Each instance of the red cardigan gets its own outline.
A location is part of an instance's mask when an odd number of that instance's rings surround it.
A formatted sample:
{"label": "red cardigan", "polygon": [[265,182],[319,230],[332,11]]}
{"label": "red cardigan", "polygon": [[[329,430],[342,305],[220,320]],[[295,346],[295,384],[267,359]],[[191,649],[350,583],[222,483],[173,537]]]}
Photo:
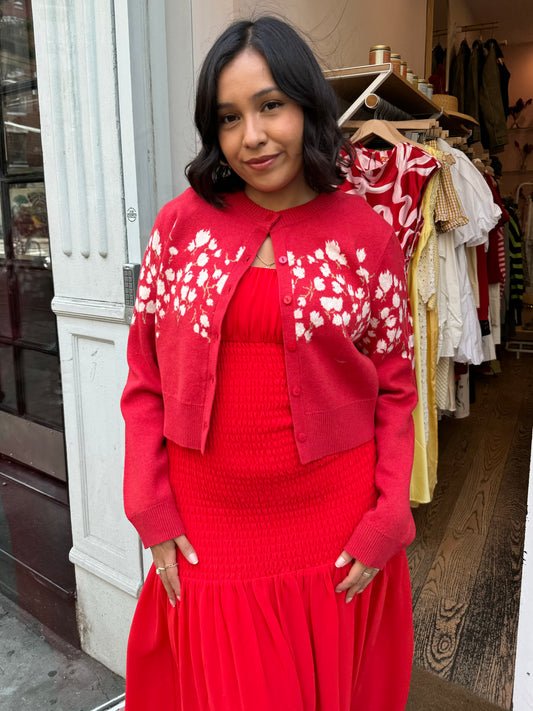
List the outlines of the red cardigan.
{"label": "red cardigan", "polygon": [[215,209],[189,189],[159,212],[144,258],[128,345],[129,377],[120,403],[126,424],[126,454],[124,488],[126,513],[147,547],[186,532],[169,484],[166,438],[186,447],[204,451],[215,393],[221,326],[233,292],[268,233],[272,239],[278,276],[288,390],[296,443],[302,464],[355,447],[375,437],[377,445],[375,481],[378,497],[377,506],[365,514],[346,545],[346,550],[369,566],[382,567],[389,557],[407,545],[415,534],[409,503],[409,488],[414,442],[412,412],[417,400],[412,365],[412,335],[402,250],[389,225],[359,197],[339,192],[321,195],[301,206],[276,213],[262,208],[240,193],[227,195],[227,208]]}

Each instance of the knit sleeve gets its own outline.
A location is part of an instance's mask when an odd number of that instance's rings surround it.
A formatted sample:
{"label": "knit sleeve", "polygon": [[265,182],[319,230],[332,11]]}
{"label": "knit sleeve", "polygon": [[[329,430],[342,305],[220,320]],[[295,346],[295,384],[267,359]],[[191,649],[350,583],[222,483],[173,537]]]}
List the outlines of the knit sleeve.
{"label": "knit sleeve", "polygon": [[389,558],[409,544],[414,536],[414,523],[410,509],[409,490],[414,448],[414,429],[412,413],[417,401],[416,384],[413,367],[413,336],[402,250],[396,237],[392,235],[385,250],[379,267],[370,278],[371,314],[369,328],[358,344],[359,349],[372,360],[378,376],[379,388],[375,416],[375,436],[377,451],[375,481],[378,497],[376,506],[365,514],[355,529],[346,547],[347,552],[369,566],[382,568]]}
{"label": "knit sleeve", "polygon": [[163,247],[172,224],[165,207],[156,220],[141,267],[136,301],[129,335],[127,352],[129,373],[121,401],[121,408],[126,428],[124,481],[124,503],[126,515],[137,530],[145,547],[171,539],[185,532],[170,485],[166,442],[163,434],[164,418],[164,404],[156,348],[156,319],[157,285]]}

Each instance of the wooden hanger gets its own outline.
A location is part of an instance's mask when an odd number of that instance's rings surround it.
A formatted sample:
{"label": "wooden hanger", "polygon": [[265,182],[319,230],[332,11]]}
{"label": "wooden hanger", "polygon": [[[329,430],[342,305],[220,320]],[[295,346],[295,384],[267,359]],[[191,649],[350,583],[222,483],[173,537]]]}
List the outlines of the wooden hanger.
{"label": "wooden hanger", "polygon": [[423,145],[408,139],[393,126],[391,122],[378,119],[369,119],[356,133],[351,136],[350,141],[353,143],[359,142],[364,145],[374,138],[379,138],[394,146],[400,143],[408,143],[423,149]]}

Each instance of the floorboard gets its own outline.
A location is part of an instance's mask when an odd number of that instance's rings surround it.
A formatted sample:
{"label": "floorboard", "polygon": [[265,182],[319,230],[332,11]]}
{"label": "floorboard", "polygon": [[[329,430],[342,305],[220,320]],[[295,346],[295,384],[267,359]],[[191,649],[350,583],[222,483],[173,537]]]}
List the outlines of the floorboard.
{"label": "floorboard", "polygon": [[514,662],[520,591],[520,584],[533,413],[533,360],[528,358],[517,359],[505,353],[501,375],[493,377],[478,376],[470,417],[463,420],[444,420],[439,426],[439,458],[438,481],[433,502],[414,510],[418,536],[407,552],[412,578],[415,631],[415,665],[433,672],[506,709],[511,709]]}

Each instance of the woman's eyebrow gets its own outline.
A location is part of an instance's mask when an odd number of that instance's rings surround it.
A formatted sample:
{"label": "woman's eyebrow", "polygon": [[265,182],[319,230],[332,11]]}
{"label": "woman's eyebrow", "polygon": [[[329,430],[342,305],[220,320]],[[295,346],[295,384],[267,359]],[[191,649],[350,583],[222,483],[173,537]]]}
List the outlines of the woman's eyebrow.
{"label": "woman's eyebrow", "polygon": [[[280,91],[277,86],[271,86],[273,87],[268,87],[261,90],[253,94],[251,98],[254,99],[259,98],[263,96],[273,92]],[[224,102],[217,104],[217,109],[222,109],[234,106],[233,102]]]}

